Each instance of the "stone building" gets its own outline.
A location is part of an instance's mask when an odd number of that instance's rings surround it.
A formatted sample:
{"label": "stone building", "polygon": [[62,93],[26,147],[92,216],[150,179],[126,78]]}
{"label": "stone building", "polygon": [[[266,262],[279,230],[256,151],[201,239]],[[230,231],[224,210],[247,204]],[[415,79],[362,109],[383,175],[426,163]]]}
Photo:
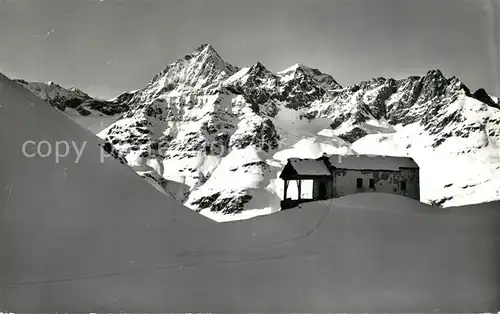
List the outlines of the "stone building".
{"label": "stone building", "polygon": [[[408,157],[395,157],[371,155],[353,155],[347,156],[335,155],[325,156],[315,159],[309,159],[289,158],[280,176],[284,181],[284,195],[281,204],[282,209],[293,207],[300,203],[318,200],[323,200],[363,192],[371,192],[392,193],[420,200],[419,167],[413,159]],[[301,198],[303,180],[312,180],[312,198]],[[296,181],[298,193],[298,199],[293,199],[286,196],[290,181]]]}

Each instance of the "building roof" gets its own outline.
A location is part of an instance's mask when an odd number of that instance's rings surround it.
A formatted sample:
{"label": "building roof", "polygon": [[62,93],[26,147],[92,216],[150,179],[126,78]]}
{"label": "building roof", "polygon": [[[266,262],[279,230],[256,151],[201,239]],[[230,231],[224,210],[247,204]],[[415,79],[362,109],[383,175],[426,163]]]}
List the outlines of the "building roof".
{"label": "building roof", "polygon": [[334,167],[338,169],[359,170],[384,170],[397,171],[401,168],[409,168],[418,169],[419,167],[417,163],[412,158],[408,157],[381,156],[379,155],[351,155],[347,156],[337,155],[330,155],[328,158],[328,162]]}
{"label": "building roof", "polygon": [[281,173],[280,178],[287,179],[296,179],[299,177],[305,178],[309,177],[312,178],[322,176],[329,176],[332,174],[330,168],[350,170],[375,170],[398,171],[402,168],[420,169],[418,165],[411,157],[402,157],[371,155],[332,155],[328,156],[324,156],[316,159],[311,159],[289,158],[288,162]]}
{"label": "building roof", "polygon": [[331,176],[331,172],[323,160],[309,159],[289,158],[287,164],[283,170],[280,176],[281,178],[285,178],[297,176]]}

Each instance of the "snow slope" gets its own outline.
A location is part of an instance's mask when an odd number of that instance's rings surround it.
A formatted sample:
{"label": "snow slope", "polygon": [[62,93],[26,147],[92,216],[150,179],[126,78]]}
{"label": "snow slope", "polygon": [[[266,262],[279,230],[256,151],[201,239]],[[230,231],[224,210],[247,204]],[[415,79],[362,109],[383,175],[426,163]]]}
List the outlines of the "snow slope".
{"label": "snow slope", "polygon": [[[178,201],[155,190],[127,166],[110,157],[103,158],[102,141],[60,112],[52,109],[49,105],[17,84],[0,75],[0,95],[1,173],[0,177],[1,197],[1,249],[0,256],[2,264],[0,282],[36,280],[46,271],[58,270],[61,276],[79,275],[71,270],[78,269],[82,276],[97,265],[104,271],[111,271],[133,259],[138,267],[144,259],[157,253],[144,254],[144,242],[134,249],[127,250],[113,244],[116,236],[133,247],[141,233],[150,247],[176,246],[174,239],[156,237],[163,228],[189,232],[190,226],[183,226],[175,221],[180,213],[186,221],[204,221],[209,225],[211,221],[182,207]],[[54,153],[44,158],[40,156],[27,157],[22,154],[22,146],[27,141],[49,141],[54,152],[57,141],[63,141],[84,148],[79,160],[75,150],[71,149],[68,155],[56,163]],[[72,241],[77,255],[63,249]],[[57,258],[41,266],[40,261],[46,260],[46,254]],[[12,262],[20,263],[22,271],[15,271]],[[31,155],[35,150],[28,145],[27,152]],[[29,247],[32,240],[39,243],[36,247]],[[91,246],[83,245],[89,241],[97,241]],[[8,300],[0,298],[0,305]],[[189,247],[188,243],[182,243],[183,248]],[[56,234],[47,233],[52,228]],[[46,153],[46,144],[41,152]]]}

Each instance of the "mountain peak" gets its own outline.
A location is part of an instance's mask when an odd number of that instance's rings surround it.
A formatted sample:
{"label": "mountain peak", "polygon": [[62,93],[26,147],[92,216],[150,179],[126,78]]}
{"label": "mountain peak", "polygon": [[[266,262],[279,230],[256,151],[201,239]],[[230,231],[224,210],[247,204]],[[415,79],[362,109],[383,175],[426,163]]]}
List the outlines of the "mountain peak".
{"label": "mountain peak", "polygon": [[266,72],[270,71],[259,61],[258,62],[254,64],[254,65],[250,67],[250,71],[252,72],[259,71],[268,71]]}
{"label": "mountain peak", "polygon": [[278,74],[285,74],[290,72],[294,72],[300,69],[304,70],[309,68],[300,63],[297,63],[283,70],[278,72]]}
{"label": "mountain peak", "polygon": [[490,106],[495,107],[499,107],[499,103],[498,105],[495,100],[492,99],[492,98],[487,92],[484,88],[479,88],[479,89],[475,91],[472,95],[472,97]]}
{"label": "mountain peak", "polygon": [[325,75],[325,73],[323,73],[317,69],[315,68],[309,67],[301,63],[297,63],[277,73],[280,74],[286,74],[292,72],[307,72],[313,74],[317,76],[321,75]]}
{"label": "mountain peak", "polygon": [[213,55],[218,57],[219,59],[220,57],[220,56],[213,46],[207,43],[203,43],[196,48],[191,55]]}
{"label": "mountain peak", "polygon": [[282,81],[288,81],[295,77],[301,77],[305,76],[315,81],[321,86],[327,90],[333,89],[341,87],[339,83],[330,75],[322,72],[316,68],[312,68],[300,63],[297,63],[277,73],[282,79]]}
{"label": "mountain peak", "polygon": [[213,49],[213,47],[208,43],[202,43],[194,50],[199,51],[201,51],[206,49],[209,48]]}
{"label": "mountain peak", "polygon": [[479,90],[478,88],[474,94],[476,95],[487,96],[489,97],[489,95],[484,88],[479,88]]}
{"label": "mountain peak", "polygon": [[240,74],[242,74],[242,76],[238,78],[242,78],[244,79],[250,77],[257,77],[264,78],[264,77],[268,78],[275,77],[275,74],[270,71],[259,61],[253,65],[249,67],[245,68],[246,70]]}
{"label": "mountain peak", "polygon": [[445,78],[441,70],[437,69],[432,69],[428,71],[427,72],[425,76],[427,77],[444,78]]}
{"label": "mountain peak", "polygon": [[238,68],[226,62],[222,58],[210,44],[205,43],[200,45],[191,53],[168,65],[164,70],[160,72],[152,79],[150,83],[153,83],[159,80],[170,81],[183,82],[188,85],[201,87],[213,80],[221,74],[221,80],[230,76],[239,70]]}

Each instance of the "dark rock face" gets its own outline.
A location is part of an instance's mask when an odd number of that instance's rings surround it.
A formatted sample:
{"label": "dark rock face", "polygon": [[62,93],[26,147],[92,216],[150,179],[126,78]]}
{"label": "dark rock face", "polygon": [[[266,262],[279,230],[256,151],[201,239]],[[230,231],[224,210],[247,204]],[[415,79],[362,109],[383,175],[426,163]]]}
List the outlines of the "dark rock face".
{"label": "dark rock face", "polygon": [[99,145],[105,152],[111,156],[116,159],[121,163],[125,165],[127,165],[127,162],[124,156],[117,151],[110,142],[106,141],[103,142],[103,143]]}
{"label": "dark rock face", "polygon": [[442,208],[444,203],[445,203],[450,200],[454,198],[452,197],[445,197],[443,198],[438,200],[434,200],[430,202],[430,205],[435,207]]}
{"label": "dark rock face", "polygon": [[275,89],[279,77],[269,71],[259,62],[248,70],[245,80],[237,80],[223,87],[235,95],[241,95],[251,106],[253,112],[260,116],[264,115],[272,117],[276,115],[277,111],[277,106],[275,102]]}
{"label": "dark rock face", "polygon": [[340,138],[350,143],[352,143],[361,138],[367,135],[367,132],[360,128],[359,128],[355,127],[357,128],[351,129],[353,130],[344,134],[339,135]]}
{"label": "dark rock face", "polygon": [[387,108],[384,103],[389,100],[389,99],[397,90],[397,86],[395,80],[391,80],[383,83],[386,83],[380,87],[379,93],[374,96],[370,101],[370,102],[367,106],[367,108],[374,118],[379,119],[383,118],[383,117],[387,116]]}
{"label": "dark rock face", "polygon": [[76,98],[72,98],[74,99],[69,99],[64,103],[63,103],[62,107],[66,108],[67,107],[75,109],[81,105],[84,101],[84,100]]}
{"label": "dark rock face", "polygon": [[422,83],[421,96],[426,100],[430,100],[436,97],[444,95],[445,91],[446,91],[447,81],[440,70],[431,70],[423,77],[421,83]]}
{"label": "dark rock face", "polygon": [[500,105],[494,101],[493,100],[488,94],[485,89],[481,88],[472,94],[472,97],[486,104],[495,108],[499,108],[500,110]]}
{"label": "dark rock face", "polygon": [[217,212],[221,212],[224,214],[232,214],[239,213],[244,210],[244,205],[252,199],[251,195],[246,194],[244,195],[239,195],[235,197],[219,198],[212,206],[211,210]]}
{"label": "dark rock face", "polygon": [[269,166],[266,162],[262,161],[258,161],[256,162],[252,162],[244,164],[240,167],[245,168],[255,166],[259,167],[268,168],[269,168]]}
{"label": "dark rock face", "polygon": [[351,114],[352,113],[348,113],[344,115],[339,115],[333,118],[333,120],[330,126],[333,129],[335,129],[339,127],[346,121],[350,118]]}
{"label": "dark rock face", "polygon": [[329,75],[321,73],[319,70],[307,68],[303,66],[298,66],[295,70],[290,73],[286,74],[286,76],[292,76],[292,79],[281,79],[276,95],[276,99],[284,103],[286,107],[295,110],[309,107],[313,102],[321,99],[328,91],[342,87]]}
{"label": "dark rock face", "polygon": [[272,149],[276,149],[278,147],[280,138],[278,134],[274,125],[270,119],[265,119],[260,125],[256,126],[254,130],[250,133],[244,134],[240,137],[232,138],[231,145],[235,148],[242,149],[250,145],[254,145],[258,147],[267,152]]}
{"label": "dark rock face", "polygon": [[387,115],[388,121],[392,124],[402,123],[403,126],[412,123],[420,122],[424,126],[426,130],[430,130],[431,134],[435,134],[451,121],[458,121],[456,117],[443,117],[444,121],[437,121],[436,117],[446,105],[456,101],[459,95],[467,95],[468,89],[458,79],[454,78],[447,80],[439,70],[432,70],[422,77],[411,77],[405,80],[399,81],[399,85],[398,92],[402,92],[403,96],[389,109]]}
{"label": "dark rock face", "polygon": [[110,102],[97,100],[89,100],[82,103],[82,106],[98,111],[106,115],[112,116],[113,115],[119,114],[128,110],[128,106],[123,104],[114,104]]}
{"label": "dark rock face", "polygon": [[330,75],[326,75],[315,69],[306,69],[303,67],[299,66],[293,73],[294,78],[281,83],[276,97],[280,101],[286,103],[286,107],[293,109],[298,109],[308,107],[313,101],[321,99],[328,90],[341,87]]}
{"label": "dark rock face", "polygon": [[202,197],[192,203],[192,205],[196,205],[200,210],[203,209],[210,208],[211,211],[216,212],[220,212],[224,214],[233,214],[238,213],[244,210],[244,205],[249,202],[252,198],[252,196],[247,194],[242,194],[229,197],[220,197],[222,193],[218,192],[208,196]]}
{"label": "dark rock face", "polygon": [[209,196],[205,196],[200,198],[192,203],[193,205],[197,205],[199,209],[203,209],[211,207],[221,194],[220,191]]}
{"label": "dark rock face", "polygon": [[263,110],[267,116],[274,117],[277,112],[276,108],[278,103],[283,103],[287,108],[296,109],[307,108],[313,102],[320,99],[329,90],[341,87],[330,75],[324,74],[316,69],[311,69],[304,66],[298,66],[288,72],[277,75],[271,72],[262,64],[259,62],[251,67],[245,75],[245,80],[237,80],[226,86],[230,91],[236,94],[243,95],[248,102],[261,109],[261,111],[254,111],[261,114],[263,106],[268,108],[268,110]]}
{"label": "dark rock face", "polygon": [[91,111],[87,110],[85,107],[80,105],[75,109],[81,114],[79,115],[86,116],[91,115]]}

